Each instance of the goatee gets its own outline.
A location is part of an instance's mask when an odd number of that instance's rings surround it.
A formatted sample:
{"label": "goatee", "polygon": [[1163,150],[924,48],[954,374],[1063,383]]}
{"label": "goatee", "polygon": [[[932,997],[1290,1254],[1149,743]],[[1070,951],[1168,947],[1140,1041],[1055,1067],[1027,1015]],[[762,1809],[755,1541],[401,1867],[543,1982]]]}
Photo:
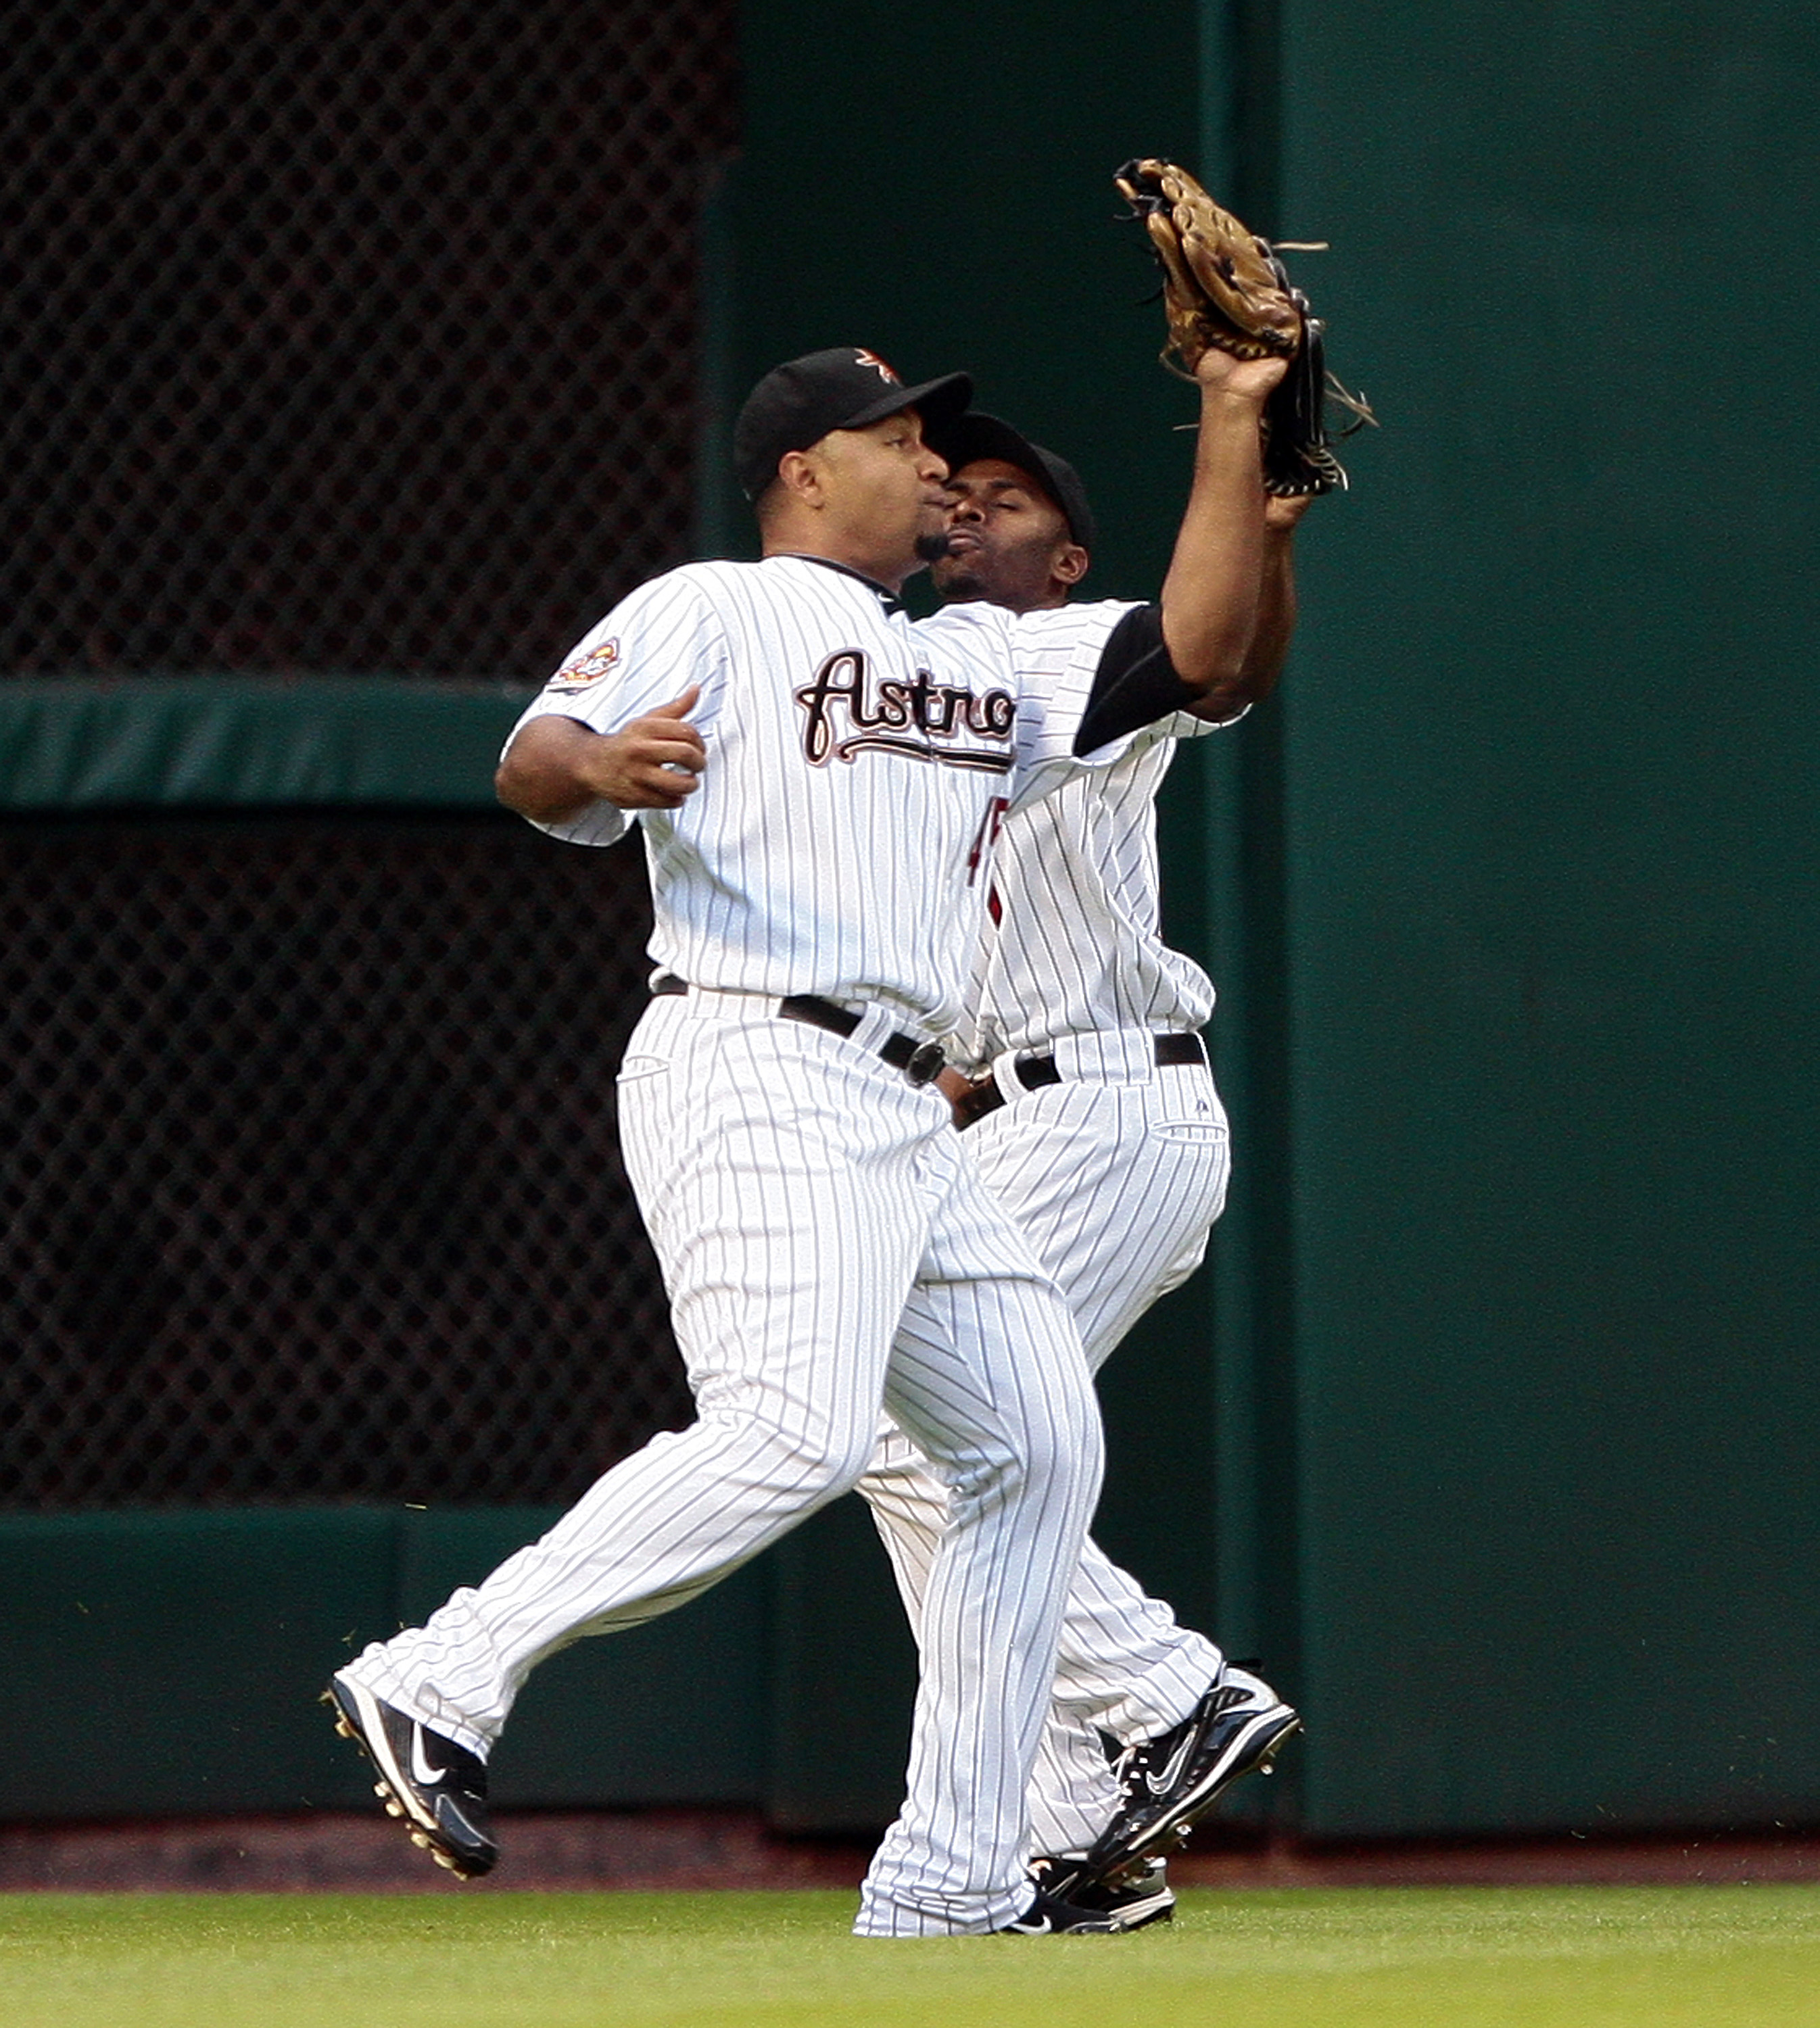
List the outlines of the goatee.
{"label": "goatee", "polygon": [[986,588],[981,577],[962,567],[942,572],[936,583],[936,592],[945,603],[967,602],[982,599],[986,597]]}
{"label": "goatee", "polygon": [[949,531],[944,530],[917,536],[914,545],[915,553],[921,562],[926,564],[934,564],[949,555],[950,538]]}

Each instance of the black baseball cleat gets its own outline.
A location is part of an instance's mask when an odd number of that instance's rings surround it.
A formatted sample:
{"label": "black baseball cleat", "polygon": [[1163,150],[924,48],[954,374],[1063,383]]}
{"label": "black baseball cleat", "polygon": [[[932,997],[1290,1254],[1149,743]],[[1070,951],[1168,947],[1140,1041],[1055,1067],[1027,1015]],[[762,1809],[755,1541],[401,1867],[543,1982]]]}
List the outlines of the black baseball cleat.
{"label": "black baseball cleat", "polygon": [[1167,1884],[1165,1860],[1160,1857],[1135,1862],[1108,1881],[1089,1877],[1083,1857],[1041,1858],[1032,1860],[1030,1871],[1045,1894],[1075,1907],[1107,1916],[1120,1932],[1172,1921],[1176,1898]]}
{"label": "black baseball cleat", "polygon": [[323,1697],[335,1712],[337,1731],[362,1749],[380,1776],[375,1789],[390,1815],[405,1822],[412,1841],[438,1864],[464,1881],[490,1871],[499,1854],[487,1813],[486,1766],[477,1756],[451,1739],[437,1733],[343,1676],[336,1675]]}
{"label": "black baseball cleat", "polygon": [[1019,1915],[992,1934],[1001,1935],[1031,1936],[1070,1934],[1118,1934],[1125,1926],[1107,1915],[1059,1900],[1038,1886],[1029,1905]]}
{"label": "black baseball cleat", "polygon": [[1137,1865],[1175,1845],[1235,1782],[1253,1771],[1270,1773],[1276,1752],[1300,1726],[1300,1716],[1261,1679],[1230,1663],[1186,1719],[1170,1730],[1124,1750],[1114,1765],[1126,1801],[1082,1864],[1082,1876],[1108,1885],[1131,1880]]}

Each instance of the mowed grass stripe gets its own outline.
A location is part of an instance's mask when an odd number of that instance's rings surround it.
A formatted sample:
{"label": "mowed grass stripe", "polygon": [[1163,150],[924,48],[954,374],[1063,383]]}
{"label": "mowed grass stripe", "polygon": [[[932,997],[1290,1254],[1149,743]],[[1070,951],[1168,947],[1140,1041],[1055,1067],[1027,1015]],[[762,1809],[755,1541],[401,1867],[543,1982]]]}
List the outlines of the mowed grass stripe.
{"label": "mowed grass stripe", "polygon": [[0,2023],[6,2028],[1820,2028],[1820,1887],[1758,1886],[1650,1889],[1352,1889],[1185,1894],[1176,1924],[1123,1938],[861,1942],[846,1935],[851,1893],[531,1894],[478,1897],[21,1896],[0,1899]]}

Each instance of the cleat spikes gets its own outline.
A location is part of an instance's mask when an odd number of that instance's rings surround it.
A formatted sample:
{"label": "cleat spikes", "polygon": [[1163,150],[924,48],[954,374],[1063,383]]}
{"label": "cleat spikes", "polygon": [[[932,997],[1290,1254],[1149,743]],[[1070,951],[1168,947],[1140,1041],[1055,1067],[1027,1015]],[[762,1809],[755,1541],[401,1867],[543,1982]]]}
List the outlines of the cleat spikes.
{"label": "cleat spikes", "polygon": [[1115,1878],[1083,1881],[1078,1866],[1064,1859],[1038,1857],[1031,1861],[1030,1873],[1041,1890],[1052,1899],[1106,1917],[1120,1933],[1172,1920],[1175,1899],[1168,1886],[1164,1862],[1158,1858],[1121,1869]]}
{"label": "cleat spikes", "polygon": [[1086,1857],[1081,1871],[1086,1881],[1104,1883],[1116,1880],[1133,1862],[1153,1859],[1186,1843],[1193,1829],[1233,1784],[1248,1773],[1272,1771],[1282,1746],[1300,1727],[1297,1715],[1261,1679],[1237,1663],[1228,1664],[1187,1718],[1165,1733],[1128,1746],[1117,1756],[1114,1772],[1125,1791],[1126,1802]]}
{"label": "cleat spikes", "polygon": [[481,1757],[338,1674],[331,1682],[330,1696],[339,1734],[350,1739],[367,1758],[377,1777],[372,1787],[387,1816],[398,1822],[415,1846],[464,1882],[490,1871],[498,1859],[498,1846],[487,1819],[486,1770]]}

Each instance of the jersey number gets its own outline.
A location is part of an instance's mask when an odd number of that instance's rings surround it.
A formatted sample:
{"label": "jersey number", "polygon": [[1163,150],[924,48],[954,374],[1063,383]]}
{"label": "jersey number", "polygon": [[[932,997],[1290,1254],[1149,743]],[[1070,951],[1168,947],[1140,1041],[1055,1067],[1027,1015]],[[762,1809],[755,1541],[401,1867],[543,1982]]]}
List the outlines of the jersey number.
{"label": "jersey number", "polygon": [[983,866],[988,866],[1009,802],[1008,798],[996,797],[990,799],[971,845],[967,861],[970,886],[976,883]]}

